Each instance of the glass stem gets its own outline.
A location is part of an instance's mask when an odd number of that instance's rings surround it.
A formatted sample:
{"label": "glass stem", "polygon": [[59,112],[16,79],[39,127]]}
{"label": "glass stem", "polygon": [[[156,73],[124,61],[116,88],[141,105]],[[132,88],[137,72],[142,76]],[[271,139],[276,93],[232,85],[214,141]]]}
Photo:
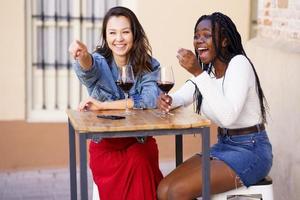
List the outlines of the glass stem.
{"label": "glass stem", "polygon": [[125,93],[125,113],[128,113],[129,112],[128,107],[128,103],[127,105],[128,101],[127,103],[128,99],[128,93]]}
{"label": "glass stem", "polygon": [[[168,114],[168,112],[166,111],[162,111],[163,116],[164,115]],[[163,93],[166,95],[168,95],[168,93],[166,92]]]}

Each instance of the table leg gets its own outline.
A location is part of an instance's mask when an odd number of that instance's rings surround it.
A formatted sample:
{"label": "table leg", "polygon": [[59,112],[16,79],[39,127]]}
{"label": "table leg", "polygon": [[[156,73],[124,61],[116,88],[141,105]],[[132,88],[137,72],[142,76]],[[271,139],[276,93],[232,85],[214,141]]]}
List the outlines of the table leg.
{"label": "table leg", "polygon": [[209,151],[210,145],[210,136],[209,132],[210,130],[209,128],[205,128],[203,129],[202,138],[202,161],[203,165],[202,174],[202,183],[203,181],[202,196],[203,200],[210,200],[210,155]]}
{"label": "table leg", "polygon": [[183,161],[182,143],[182,135],[176,135],[175,138],[176,154],[176,167],[182,163]]}
{"label": "table leg", "polygon": [[81,199],[84,200],[88,200],[87,180],[87,159],[86,142],[86,134],[79,134],[79,139],[80,157],[80,179],[81,195]]}
{"label": "table leg", "polygon": [[76,156],[75,137],[75,131],[69,119],[68,123],[69,129],[69,158],[70,180],[70,186],[71,200],[77,200],[77,192],[76,167]]}

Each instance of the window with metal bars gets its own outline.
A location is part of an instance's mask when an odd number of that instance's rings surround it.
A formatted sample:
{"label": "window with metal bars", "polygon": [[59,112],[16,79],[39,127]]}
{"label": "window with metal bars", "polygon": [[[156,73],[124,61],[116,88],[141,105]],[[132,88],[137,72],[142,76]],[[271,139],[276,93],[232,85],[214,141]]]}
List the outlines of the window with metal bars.
{"label": "window with metal bars", "polygon": [[27,33],[26,43],[27,49],[27,119],[30,121],[61,121],[66,119],[65,110],[69,108],[76,109],[80,101],[87,96],[86,91],[79,82],[72,68],[72,59],[69,55],[68,51],[68,47],[72,40],[78,39],[84,42],[91,53],[99,42],[102,22],[102,20],[105,14],[108,9],[119,4],[118,0],[27,0],[26,5],[27,17],[26,21]]}

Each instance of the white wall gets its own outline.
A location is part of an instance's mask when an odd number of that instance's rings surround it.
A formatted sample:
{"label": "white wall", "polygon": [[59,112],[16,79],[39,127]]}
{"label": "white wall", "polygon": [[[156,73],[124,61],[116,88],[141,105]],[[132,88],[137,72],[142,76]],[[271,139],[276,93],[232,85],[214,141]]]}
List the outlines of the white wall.
{"label": "white wall", "polygon": [[[300,148],[299,122],[300,118],[300,88],[299,90],[300,80],[299,76],[300,72],[299,64],[300,62],[300,42],[296,48],[296,44],[285,41],[284,44],[279,41],[273,41],[269,39],[256,39],[247,43],[246,51],[256,67],[258,73],[270,108],[267,128],[271,142],[273,146],[273,150],[274,158],[271,173],[274,183],[275,200],[295,200],[299,199],[300,193],[300,154],[299,156]],[[291,46],[295,48],[286,48]]]}
{"label": "white wall", "polygon": [[2,1],[1,4],[0,20],[1,30],[0,45],[1,43],[0,54],[1,65],[0,82],[0,90],[1,94],[0,107],[0,120],[20,120],[24,119],[25,113],[25,24],[24,1],[16,0],[12,0],[8,1]]}

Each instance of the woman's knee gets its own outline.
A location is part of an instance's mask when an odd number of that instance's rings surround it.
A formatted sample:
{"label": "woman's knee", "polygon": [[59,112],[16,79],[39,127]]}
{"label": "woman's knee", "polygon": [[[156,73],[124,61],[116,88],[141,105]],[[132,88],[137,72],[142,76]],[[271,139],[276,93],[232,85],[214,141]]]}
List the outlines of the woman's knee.
{"label": "woman's knee", "polygon": [[128,162],[136,164],[141,167],[146,166],[150,164],[150,158],[147,154],[147,153],[143,147],[139,147],[137,146],[134,148],[132,148],[128,151],[127,156],[128,156],[127,161]]}
{"label": "woman's knee", "polygon": [[178,200],[182,199],[186,197],[186,192],[184,188],[184,185],[177,181],[171,182],[169,182],[165,179],[163,179],[160,183],[158,187],[157,193],[158,197],[159,200],[171,199]]}
{"label": "woman's knee", "polygon": [[168,186],[169,184],[167,180],[166,179],[162,179],[164,180],[161,180],[158,186],[157,191],[157,195],[159,200],[169,199],[167,198],[168,196]]}
{"label": "woman's knee", "polygon": [[143,163],[148,165],[149,163],[153,162],[158,161],[158,152],[157,147],[152,144],[141,144],[137,143],[128,148],[127,152],[128,156],[128,160],[130,160],[135,163]]}
{"label": "woman's knee", "polygon": [[180,200],[181,199],[186,199],[187,192],[186,192],[184,184],[183,185],[180,181],[176,181],[169,185],[168,190],[168,199]]}

